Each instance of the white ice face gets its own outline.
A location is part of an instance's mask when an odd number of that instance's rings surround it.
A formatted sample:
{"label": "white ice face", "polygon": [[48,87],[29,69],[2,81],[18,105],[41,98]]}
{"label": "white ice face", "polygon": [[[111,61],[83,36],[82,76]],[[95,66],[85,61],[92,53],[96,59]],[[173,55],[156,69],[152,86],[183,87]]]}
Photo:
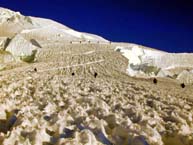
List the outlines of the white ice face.
{"label": "white ice face", "polygon": [[145,56],[144,50],[138,46],[136,45],[135,45],[131,47],[119,47],[119,46],[114,50],[119,51],[120,51],[124,57],[126,57],[128,60],[128,66],[127,71],[129,75],[134,76],[137,74],[142,73],[139,71],[134,70],[131,66],[139,66],[143,63],[142,58],[144,56]]}
{"label": "white ice face", "polygon": [[128,59],[128,66],[127,71],[130,76],[142,76],[146,75],[155,77],[156,74],[160,77],[165,77],[169,75],[171,78],[174,74],[175,75],[172,71],[170,73],[170,70],[174,70],[177,68],[184,67],[184,68],[188,67],[192,67],[192,65],[193,59],[192,54],[187,56],[186,54],[182,53],[177,54],[164,52],[156,50],[145,48],[138,45],[130,45],[126,46],[118,46],[114,49],[122,54],[122,55]]}
{"label": "white ice face", "polygon": [[141,64],[141,62],[140,55],[141,57],[144,53],[143,49],[142,49],[137,46],[131,47],[133,48],[119,47],[120,46],[116,47],[115,51],[116,49],[116,51],[119,50],[122,54],[124,56],[129,60],[129,64],[135,64],[133,65]]}

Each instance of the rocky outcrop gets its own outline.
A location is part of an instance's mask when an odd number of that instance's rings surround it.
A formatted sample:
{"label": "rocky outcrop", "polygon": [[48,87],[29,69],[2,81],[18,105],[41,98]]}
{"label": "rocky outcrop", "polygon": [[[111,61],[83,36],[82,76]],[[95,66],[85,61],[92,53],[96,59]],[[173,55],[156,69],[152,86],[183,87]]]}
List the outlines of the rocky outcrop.
{"label": "rocky outcrop", "polygon": [[5,50],[8,45],[10,41],[10,38],[6,37],[0,37],[0,50]]}

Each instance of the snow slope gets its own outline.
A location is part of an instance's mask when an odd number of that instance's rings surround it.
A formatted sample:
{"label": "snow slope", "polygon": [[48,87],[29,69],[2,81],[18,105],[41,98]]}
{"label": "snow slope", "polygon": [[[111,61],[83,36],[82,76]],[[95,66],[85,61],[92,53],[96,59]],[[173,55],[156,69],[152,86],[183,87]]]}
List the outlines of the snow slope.
{"label": "snow slope", "polygon": [[15,12],[4,8],[0,8],[0,38],[1,36],[8,37],[12,37],[17,34],[20,33],[25,34],[24,36],[27,38],[37,37],[38,38],[42,38],[43,40],[52,39],[53,39],[53,41],[69,40],[78,41],[99,41],[108,42],[104,38],[91,34],[79,32],[69,28],[68,27],[54,21],[48,19],[38,18],[34,17],[24,16],[18,12]]}
{"label": "snow slope", "polygon": [[[106,42],[110,42],[101,37],[93,34],[85,33],[76,31],[66,26],[52,20],[47,19],[28,16],[25,16],[17,12],[12,11],[4,8],[0,8],[0,49],[9,51],[14,56],[19,58],[24,55],[31,57],[30,55],[34,55],[33,51],[34,47],[31,40],[35,40],[40,47],[49,48],[64,47],[64,44],[70,42],[76,42],[80,43],[85,42],[85,43],[90,42],[98,43],[98,42],[102,43],[111,44]],[[185,70],[189,69],[188,72],[193,70],[193,54],[181,53],[176,54],[174,53],[169,53],[157,50],[144,47],[139,45],[126,43],[128,44],[123,45],[120,43],[114,43],[110,46],[116,46],[115,51],[119,51],[122,55],[128,59],[128,66],[127,70],[128,74],[132,76],[153,77],[167,77],[165,76],[173,77],[180,74]],[[26,46],[29,46],[29,50],[26,49]],[[18,35],[21,41],[18,41]],[[36,49],[40,50],[39,48]]]}
{"label": "snow slope", "polygon": [[[183,82],[189,83],[193,82],[193,54],[172,54],[134,44],[109,43],[104,39],[96,35],[78,32],[51,20],[31,17],[26,17],[6,9],[0,9],[1,14],[0,21],[0,44],[0,137],[0,144],[6,145],[19,144],[24,145],[73,144],[100,145],[104,144],[111,145],[120,145],[127,144],[134,145],[138,144],[143,145],[192,145],[193,141],[193,92],[192,85],[185,84],[183,90],[178,81],[159,78],[157,85],[153,84],[151,78],[142,79],[126,76],[126,71],[133,76],[146,76],[144,77],[160,76],[164,77],[177,75],[176,79]],[[74,43],[71,41],[79,41]]]}

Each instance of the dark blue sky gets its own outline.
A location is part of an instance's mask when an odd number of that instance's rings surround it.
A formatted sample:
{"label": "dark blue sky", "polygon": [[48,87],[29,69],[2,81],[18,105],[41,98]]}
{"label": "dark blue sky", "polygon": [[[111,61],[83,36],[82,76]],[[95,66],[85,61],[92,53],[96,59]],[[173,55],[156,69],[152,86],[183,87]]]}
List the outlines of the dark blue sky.
{"label": "dark blue sky", "polygon": [[39,16],[40,17],[50,18],[70,27],[76,30],[93,33],[100,35],[109,40],[113,41],[128,42],[135,43],[159,49],[171,52],[193,52],[193,0],[0,0],[0,6],[3,7],[18,11],[25,15]]}

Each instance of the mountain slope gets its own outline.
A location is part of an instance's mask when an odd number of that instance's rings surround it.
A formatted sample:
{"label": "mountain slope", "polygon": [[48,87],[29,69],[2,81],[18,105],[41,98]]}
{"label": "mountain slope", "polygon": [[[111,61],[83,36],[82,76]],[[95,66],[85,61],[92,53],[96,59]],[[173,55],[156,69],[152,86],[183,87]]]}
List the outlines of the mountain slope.
{"label": "mountain slope", "polygon": [[[7,145],[17,144],[30,145],[63,145],[67,144],[71,145],[75,144],[86,145],[100,145],[104,144],[109,145],[134,145],[138,144],[143,145],[193,145],[193,86],[191,82],[192,65],[192,54],[172,54],[134,44],[124,43],[110,43],[99,36],[77,32],[69,28],[51,20],[31,17],[26,18],[20,14],[1,8],[0,12],[9,14],[0,15],[0,46],[1,50],[0,55],[0,128],[0,144]],[[7,19],[18,14],[14,21],[9,21],[9,25],[1,25],[5,21],[7,24]],[[182,83],[181,80],[187,81],[189,83]],[[20,27],[15,26],[20,22]],[[174,78],[173,74],[177,74]]]}
{"label": "mountain slope", "polygon": [[[65,35],[67,35],[68,34],[72,41],[73,39],[78,40],[76,39],[81,40],[106,41],[104,42],[108,41],[106,40],[101,37],[90,34],[85,33],[81,33],[73,30],[69,28],[51,20],[40,18],[24,16],[22,15],[18,12],[14,12],[10,10],[2,8],[0,8],[0,36],[4,36],[11,37],[25,30],[27,30],[26,33],[28,32],[28,33],[35,30],[39,30],[39,33],[36,35],[41,35],[41,32],[45,30],[43,29],[47,29],[48,33],[43,35],[47,35],[44,37],[51,38],[52,38],[53,34],[58,35],[62,35],[59,33],[63,33]],[[28,36],[26,37],[34,37],[29,35],[31,34],[26,34]],[[57,32],[60,31],[62,32]],[[64,36],[63,39],[65,38]]]}

